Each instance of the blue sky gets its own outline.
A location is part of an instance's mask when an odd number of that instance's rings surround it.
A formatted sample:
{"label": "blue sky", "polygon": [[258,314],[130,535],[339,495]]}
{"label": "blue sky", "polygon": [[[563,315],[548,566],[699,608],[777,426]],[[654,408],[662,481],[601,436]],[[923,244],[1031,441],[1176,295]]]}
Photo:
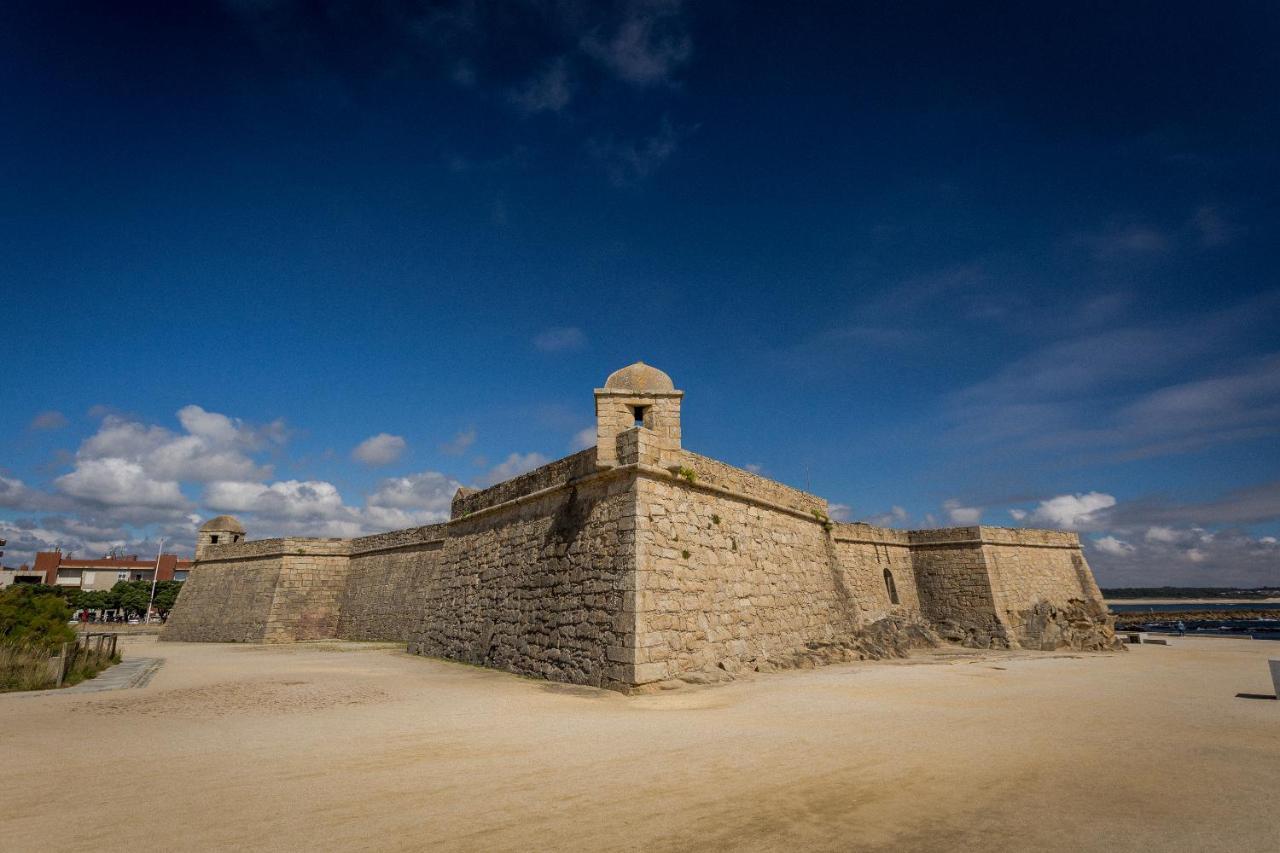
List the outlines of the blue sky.
{"label": "blue sky", "polygon": [[251,534],[343,534],[438,520],[456,486],[491,482],[578,448],[592,421],[592,392],[610,371],[639,358],[666,369],[685,392],[685,446],[827,496],[845,518],[914,527],[976,522],[1079,529],[1103,584],[1280,584],[1280,283],[1278,279],[1280,11],[1267,4],[859,4],[340,2],[240,1],[202,4],[11,3],[0,12],[1,279],[5,296],[5,403],[0,409],[0,518],[10,566],[53,544],[85,554],[116,546],[147,552],[161,535],[189,552],[194,521],[223,510],[244,517]]}

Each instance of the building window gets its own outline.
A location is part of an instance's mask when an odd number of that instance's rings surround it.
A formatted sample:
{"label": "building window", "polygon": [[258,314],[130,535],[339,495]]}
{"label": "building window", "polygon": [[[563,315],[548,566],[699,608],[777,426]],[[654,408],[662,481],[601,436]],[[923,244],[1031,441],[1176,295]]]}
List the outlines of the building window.
{"label": "building window", "polygon": [[645,426],[645,417],[648,407],[640,406],[633,407],[634,425],[637,429]]}
{"label": "building window", "polygon": [[117,572],[117,581],[129,581],[129,572],[125,571],[120,571],[122,572]]}
{"label": "building window", "polygon": [[238,535],[234,535],[233,538],[233,543],[238,543],[240,540],[240,536]]}
{"label": "building window", "polygon": [[210,544],[218,544],[219,540],[219,536],[215,534],[210,536]]}
{"label": "building window", "polygon": [[894,579],[890,570],[885,568],[884,573],[884,579],[890,600],[892,604],[896,605],[900,603]]}

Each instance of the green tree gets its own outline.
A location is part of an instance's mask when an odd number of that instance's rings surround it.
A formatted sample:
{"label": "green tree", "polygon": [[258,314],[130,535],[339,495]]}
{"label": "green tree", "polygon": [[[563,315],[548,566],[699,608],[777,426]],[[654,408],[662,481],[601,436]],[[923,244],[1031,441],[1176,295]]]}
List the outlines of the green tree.
{"label": "green tree", "polygon": [[129,617],[141,617],[146,613],[150,597],[151,587],[150,581],[118,581],[110,591],[117,596],[118,606],[124,609]]}
{"label": "green tree", "polygon": [[61,595],[36,592],[33,585],[18,584],[0,592],[0,642],[11,643],[27,643],[50,647],[75,639],[75,632],[68,624],[72,613]]}
{"label": "green tree", "polygon": [[71,604],[75,610],[105,610],[117,608],[119,604],[118,597],[113,590],[84,590],[76,593],[71,599]]}
{"label": "green tree", "polygon": [[79,591],[75,587],[48,585],[41,583],[39,584],[22,584],[23,587],[29,590],[36,595],[51,595],[60,597],[69,602]]}
{"label": "green tree", "polygon": [[156,587],[154,605],[162,620],[167,620],[169,614],[175,604],[183,583],[183,581],[169,580],[157,582]]}

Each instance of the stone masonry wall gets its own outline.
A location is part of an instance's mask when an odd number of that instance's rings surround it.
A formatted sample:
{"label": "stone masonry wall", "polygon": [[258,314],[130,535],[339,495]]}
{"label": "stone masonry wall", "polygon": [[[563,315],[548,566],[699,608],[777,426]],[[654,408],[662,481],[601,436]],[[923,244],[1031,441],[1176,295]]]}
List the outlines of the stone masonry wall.
{"label": "stone masonry wall", "polygon": [[1080,549],[1076,534],[1052,531],[983,527],[908,532],[922,609],[944,638],[979,647],[1006,647],[1103,649],[1114,645],[1113,622]]}
{"label": "stone masonry wall", "polygon": [[276,591],[264,637],[264,642],[290,642],[336,638],[341,598],[345,587],[348,564],[349,540],[285,539],[286,554],[283,558]]}
{"label": "stone masonry wall", "polygon": [[[755,503],[703,490],[667,474],[642,477],[637,482],[637,566],[636,683],[641,684],[718,670],[731,674],[743,668],[769,667],[805,653],[811,646],[837,643],[854,635],[862,623],[855,592],[847,583],[825,526],[810,516],[780,512]],[[703,469],[696,467],[699,482],[703,482]]]}
{"label": "stone masonry wall", "polygon": [[1010,644],[1007,628],[999,618],[977,527],[926,531],[911,531],[908,535],[912,545],[912,562],[921,609],[927,619],[936,626],[943,638],[975,647],[1006,647]]}
{"label": "stone masonry wall", "polygon": [[1028,530],[982,527],[981,531],[984,551],[998,613],[1019,645],[1028,648],[1049,650],[1065,647],[1092,649],[1111,647],[1114,643],[1114,624],[1102,601],[1101,594],[1084,557],[1076,534],[1056,531]]}
{"label": "stone masonry wall", "polygon": [[409,650],[557,681],[622,688],[633,677],[622,650],[628,646],[632,620],[627,601],[633,601],[634,496],[629,485],[632,477],[623,474],[589,476],[582,482],[489,510],[469,514],[452,521],[429,592],[421,597],[415,627],[410,631]]}
{"label": "stone masonry wall", "polygon": [[[895,614],[919,614],[921,610],[920,598],[916,585],[912,554],[905,532],[863,524],[835,524],[833,532],[836,550],[847,584],[854,594],[863,621],[870,622]],[[885,577],[886,570],[891,574],[898,597],[898,604],[892,603]]]}
{"label": "stone masonry wall", "polygon": [[[739,671],[904,653],[908,644],[936,639],[921,623],[929,622],[947,639],[978,647],[1109,648],[1115,642],[1111,622],[1074,534],[982,527],[910,532],[828,521],[823,499],[693,453],[669,448],[651,430],[631,428],[616,435],[614,467],[598,471],[592,448],[483,491],[459,494],[449,523],[352,539],[277,539],[210,546],[195,566],[161,638],[174,640],[283,642],[332,638],[407,641],[410,651],[566,682],[627,689],[669,680],[719,680]],[[891,602],[884,572],[891,572],[899,602]]]}
{"label": "stone masonry wall", "polygon": [[283,561],[276,547],[275,554],[264,553],[239,560],[221,560],[214,558],[199,561],[193,568],[183,585],[177,601],[159,636],[163,640],[211,642],[260,642],[265,637]]}
{"label": "stone masonry wall", "polygon": [[695,483],[717,486],[739,494],[748,494],[760,499],[811,514],[815,513],[825,518],[828,512],[828,502],[822,498],[708,457],[684,449],[675,454],[677,462],[691,469],[696,473]]}
{"label": "stone masonry wall", "polygon": [[596,449],[592,447],[550,463],[483,490],[471,493],[453,503],[453,517],[459,518],[533,493],[540,490],[562,485],[573,479],[585,476],[595,471],[595,459]]}
{"label": "stone masonry wall", "polygon": [[337,634],[340,639],[372,641],[407,641],[439,565],[447,529],[446,523],[352,539],[350,561],[345,588],[341,600]]}

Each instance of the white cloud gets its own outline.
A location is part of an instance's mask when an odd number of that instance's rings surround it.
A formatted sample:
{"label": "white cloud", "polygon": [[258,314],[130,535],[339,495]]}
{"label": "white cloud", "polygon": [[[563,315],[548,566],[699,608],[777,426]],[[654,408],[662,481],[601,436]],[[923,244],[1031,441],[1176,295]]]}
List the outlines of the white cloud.
{"label": "white cloud", "polygon": [[890,511],[878,514],[869,518],[868,522],[874,525],[885,527],[903,527],[907,526],[909,519],[909,515],[905,508],[896,505],[891,507]]}
{"label": "white cloud", "polygon": [[1109,535],[1093,539],[1095,547],[1104,553],[1115,555],[1123,555],[1131,553],[1136,550],[1134,546],[1113,536]]}
{"label": "white cloud", "polygon": [[76,455],[77,465],[93,460],[116,459],[135,463],[154,479],[178,481],[248,480],[269,476],[269,468],[257,466],[245,452],[260,448],[265,440],[282,441],[283,423],[279,421],[260,431],[218,413],[208,412],[192,404],[180,410],[177,415],[187,434],[175,433],[163,427],[126,420],[114,415],[108,415],[97,432],[82,444]]}
{"label": "white cloud", "polygon": [[583,450],[587,448],[595,446],[597,442],[597,428],[594,426],[584,428],[574,434],[571,444],[571,448],[575,451]]}
{"label": "white cloud", "polygon": [[380,433],[363,440],[352,452],[352,457],[358,461],[371,466],[378,466],[390,464],[400,458],[406,447],[406,442],[403,437],[384,433]]}
{"label": "white cloud", "polygon": [[0,476],[0,507],[10,508],[27,509],[32,498],[32,493],[21,480]]}
{"label": "white cloud", "polygon": [[612,184],[619,187],[626,187],[636,184],[652,175],[676,152],[681,140],[691,131],[677,128],[664,116],[655,134],[639,140],[627,141],[612,139],[592,139],[588,141],[588,152],[602,164]]}
{"label": "white cloud", "polygon": [[60,429],[68,425],[68,420],[61,412],[51,410],[38,413],[29,424],[29,429],[33,431],[47,431]]}
{"label": "white cloud", "polygon": [[541,454],[535,452],[526,454],[512,453],[501,463],[491,469],[485,476],[482,482],[489,485],[501,482],[545,464],[550,460]]}
{"label": "white cloud", "polygon": [[831,503],[828,507],[829,517],[833,520],[840,522],[847,522],[851,519],[852,509],[850,505],[839,503]]}
{"label": "white cloud", "polygon": [[1172,543],[1180,540],[1183,536],[1179,532],[1169,527],[1161,526],[1153,526],[1148,529],[1145,534],[1145,539],[1150,542]]}
{"label": "white cloud", "polygon": [[465,453],[476,442],[477,434],[473,428],[469,430],[458,432],[450,441],[442,443],[438,447],[441,453],[451,456],[459,456]]}
{"label": "white cloud", "polygon": [[1057,528],[1072,530],[1085,529],[1097,523],[1096,514],[1117,504],[1113,495],[1095,492],[1085,494],[1072,494],[1060,495],[1041,502],[1030,518],[1031,522]]}
{"label": "white cloud", "polygon": [[[1119,530],[1093,540],[1092,564],[1100,583],[1105,586],[1154,586],[1158,585],[1243,586],[1275,585],[1280,582],[1276,567],[1280,562],[1280,544],[1271,536],[1256,537],[1243,530],[1230,528],[1212,532],[1192,526],[1188,528],[1150,527],[1139,541],[1131,541]],[[1132,534],[1144,533],[1138,529],[1129,529]]]}
{"label": "white cloud", "polygon": [[673,73],[691,57],[692,45],[682,14],[682,3],[677,0],[651,0],[630,4],[627,15],[612,34],[606,35],[596,31],[582,40],[583,50],[623,80],[639,86],[670,82]]}
{"label": "white cloud", "polygon": [[223,482],[209,484],[204,493],[204,504],[212,511],[253,514],[246,522],[254,538],[270,535],[335,536],[348,537],[389,530],[402,529],[447,520],[452,498],[461,483],[439,472],[426,471],[405,476],[383,479],[367,497],[363,507],[346,505],[335,485],[324,481],[284,481],[267,484],[251,482]]}
{"label": "white cloud", "polygon": [[947,512],[948,518],[951,523],[961,525],[975,525],[980,523],[982,512],[982,507],[975,507],[963,506],[957,499],[949,499],[943,503],[943,507]]}
{"label": "white cloud", "polygon": [[532,114],[547,111],[558,113],[568,105],[573,95],[573,84],[567,60],[563,57],[557,57],[549,62],[543,69],[510,95],[511,100],[523,113]]}
{"label": "white cloud", "polygon": [[386,479],[381,482],[375,491],[368,496],[366,505],[388,508],[423,510],[443,516],[447,516],[453,496],[462,484],[456,480],[441,473],[430,470],[406,476]]}
{"label": "white cloud", "polygon": [[342,520],[350,514],[335,486],[325,481],[307,481],[289,480],[267,484],[248,482],[217,482],[208,484],[204,493],[204,504],[213,510],[227,512],[252,512],[273,520]]}
{"label": "white cloud", "polygon": [[533,343],[538,350],[546,352],[554,352],[576,350],[584,348],[587,344],[587,339],[583,330],[577,327],[555,327],[544,330],[535,337]]}
{"label": "white cloud", "polygon": [[1028,514],[1026,510],[1018,508],[1014,508],[1008,510],[1010,516],[1016,521],[1022,521],[1027,518]]}
{"label": "white cloud", "polygon": [[1076,464],[1183,453],[1211,445],[1254,440],[1280,434],[1280,354],[1272,353],[1245,359],[1222,360],[1242,338],[1259,334],[1280,303],[1280,293],[1270,292],[1216,312],[1198,314],[1193,321],[1167,326],[1133,326],[1096,330],[1081,336],[1060,338],[1009,363],[992,377],[952,394],[948,415],[955,425],[950,438],[967,446],[997,448],[1002,459],[1020,451],[1034,454],[1074,452],[1085,455]]}
{"label": "white cloud", "polygon": [[183,427],[194,436],[200,436],[216,444],[231,444],[237,442],[242,436],[242,425],[223,414],[207,411],[196,405],[188,405],[179,410],[177,416]]}
{"label": "white cloud", "polygon": [[56,479],[54,484],[66,494],[96,504],[111,506],[170,508],[186,507],[187,502],[180,489],[178,481],[153,479],[140,463],[121,458],[109,457],[98,459],[87,459],[78,462],[75,470]]}

